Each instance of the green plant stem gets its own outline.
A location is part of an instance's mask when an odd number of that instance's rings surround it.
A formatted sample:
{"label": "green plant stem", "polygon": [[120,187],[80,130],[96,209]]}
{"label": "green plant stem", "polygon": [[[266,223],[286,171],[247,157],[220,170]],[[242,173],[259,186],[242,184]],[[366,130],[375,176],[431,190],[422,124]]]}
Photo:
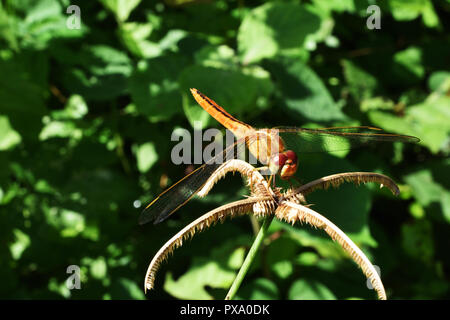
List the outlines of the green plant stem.
{"label": "green plant stem", "polygon": [[235,296],[240,286],[252,263],[256,256],[258,250],[262,243],[262,241],[265,237],[268,231],[268,229],[273,219],[274,215],[265,218],[265,219],[251,247],[239,271],[230,288],[225,300],[232,300]]}

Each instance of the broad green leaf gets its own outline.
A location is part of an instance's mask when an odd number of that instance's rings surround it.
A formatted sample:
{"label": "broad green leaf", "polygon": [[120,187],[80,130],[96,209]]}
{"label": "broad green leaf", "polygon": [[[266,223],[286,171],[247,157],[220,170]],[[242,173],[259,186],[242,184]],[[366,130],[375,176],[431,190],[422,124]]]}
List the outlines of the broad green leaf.
{"label": "broad green leaf", "polygon": [[275,300],[280,298],[279,290],[274,282],[268,279],[262,278],[258,278],[248,282],[238,291],[237,296],[238,300],[242,299],[249,300]]}
{"label": "broad green leaf", "polygon": [[21,142],[21,137],[11,126],[8,117],[2,116],[0,116],[0,150],[7,150],[12,148]]}
{"label": "broad green leaf", "polygon": [[105,100],[115,98],[125,93],[127,88],[127,81],[132,71],[131,61],[125,53],[109,46],[101,45],[94,45],[85,47],[78,53],[62,51],[55,51],[54,55],[63,63],[63,58],[71,67],[62,76],[63,82],[72,92],[76,92],[81,95],[87,100]]}
{"label": "broad green leaf", "polygon": [[149,142],[139,146],[137,149],[136,154],[137,160],[137,164],[139,171],[144,173],[151,169],[151,167],[155,164],[158,159],[158,155],[155,148],[154,144]]}
{"label": "broad green leaf", "polygon": [[38,133],[42,125],[42,117],[46,111],[46,107],[44,103],[44,84],[40,81],[46,81],[47,67],[47,57],[37,53],[33,55],[28,53],[4,58],[0,55],[0,111],[8,116],[11,127],[18,132],[23,139],[37,139]]}
{"label": "broad green leaf", "polygon": [[299,279],[293,283],[289,290],[288,297],[291,300],[335,300],[336,296],[323,284],[320,282],[313,280]]}
{"label": "broad green leaf", "polygon": [[58,1],[46,0],[39,0],[31,2],[28,6],[23,3],[18,7],[25,17],[21,19],[16,20],[13,14],[10,16],[9,23],[14,26],[15,38],[20,39],[20,47],[25,48],[29,48],[41,50],[47,48],[52,42],[58,39],[80,38],[83,34],[87,32],[89,28],[85,25],[81,24],[79,29],[69,29],[66,24],[67,20],[69,16],[65,14],[65,8]]}
{"label": "broad green leaf", "polygon": [[374,93],[378,86],[378,82],[376,78],[349,60],[343,60],[342,64],[343,68],[343,72],[346,80],[349,86],[349,90],[357,101],[362,101],[372,97]]}
{"label": "broad green leaf", "polygon": [[71,96],[70,96],[67,102],[64,110],[64,114],[69,118],[74,119],[80,119],[84,117],[88,112],[88,107],[83,97],[79,95],[73,95]]}
{"label": "broad green leaf", "polygon": [[320,18],[309,10],[297,4],[291,3],[267,3],[250,11],[245,17],[239,29],[237,41],[239,53],[243,64],[247,64],[257,62],[262,59],[275,56],[280,50],[287,49],[298,49],[302,47],[307,36],[314,33],[320,29]]}
{"label": "broad green leaf", "polygon": [[346,117],[332,98],[326,87],[316,73],[303,63],[297,60],[287,58],[279,60],[267,62],[267,67],[274,79],[280,93],[280,103],[285,104],[290,111],[310,120],[317,121],[336,121],[345,120]]}
{"label": "broad green leaf", "polygon": [[235,270],[240,267],[243,261],[244,255],[243,245],[248,245],[250,240],[248,235],[241,235],[225,241],[211,250],[210,253],[203,256],[193,256],[191,265],[188,270],[176,280],[173,279],[172,274],[168,272],[164,286],[165,290],[175,297],[181,299],[211,299],[214,297],[206,290],[206,286],[217,289],[228,289],[235,277]]}
{"label": "broad green leaf", "polygon": [[409,21],[415,19],[421,15],[425,25],[429,27],[436,27],[440,24],[439,19],[435,11],[433,6],[432,1],[426,0],[410,0],[406,1],[398,0],[390,0],[389,4],[392,14],[396,20],[403,21]]}
{"label": "broad green leaf", "polygon": [[145,300],[145,295],[141,287],[131,280],[126,278],[118,278],[112,285],[110,291],[112,299],[119,299],[124,300],[122,299]]}
{"label": "broad green leaf", "polygon": [[31,242],[29,235],[18,229],[14,229],[13,231],[15,239],[15,241],[9,245],[9,248],[13,259],[15,260],[19,260],[22,255],[23,252],[30,246]]}
{"label": "broad green leaf", "polygon": [[182,112],[181,97],[179,91],[179,86],[177,79],[179,74],[186,64],[185,59],[177,55],[172,55],[141,61],[129,79],[128,85],[133,101],[139,112],[148,117],[152,121],[162,121],[170,119],[174,115]]}
{"label": "broad green leaf", "polygon": [[206,46],[196,52],[195,57],[197,64],[202,65],[206,67],[221,68],[234,67],[237,62],[237,58],[233,49],[225,45],[221,45],[219,46]]}
{"label": "broad green leaf", "polygon": [[132,22],[128,23],[121,24],[118,32],[121,39],[129,51],[138,57],[143,58],[153,58],[161,55],[162,50],[158,44],[154,42],[147,40],[151,33],[153,29],[152,25],[149,23],[143,24]]}
{"label": "broad green leaf", "polygon": [[188,95],[188,97],[183,99],[183,105],[186,116],[193,127],[201,129],[206,127],[214,121],[196,102],[189,91],[189,88],[195,88],[202,92],[221,106],[232,115],[239,119],[243,114],[257,114],[267,106],[267,99],[273,88],[268,73],[258,67],[245,69],[241,71],[233,69],[227,69],[197,66],[193,66],[185,68],[180,76],[180,86],[184,95]]}
{"label": "broad green leaf", "polygon": [[[345,183],[336,188],[330,188],[326,190],[318,190],[305,196],[309,204],[314,204],[313,210],[325,216],[344,232],[358,245],[364,245],[372,247],[376,247],[377,243],[371,234],[369,226],[369,214],[372,204],[372,194],[368,187],[371,183],[366,186],[362,185],[359,186],[351,183]],[[303,184],[324,176],[341,172],[366,171],[362,168],[357,168],[347,160],[332,156],[325,153],[299,156],[299,163],[302,164],[297,175]],[[308,225],[302,225],[296,224],[292,228],[285,224],[285,228],[294,232],[296,238],[302,245],[316,247],[319,252],[325,256],[329,256],[348,259],[348,255],[322,230],[316,230]],[[383,189],[383,194],[390,195],[389,191]]]}
{"label": "broad green leaf", "polygon": [[39,139],[43,141],[48,139],[57,137],[58,138],[71,138],[77,140],[81,139],[82,135],[82,131],[76,127],[73,122],[65,121],[51,121],[44,127],[39,135]]}
{"label": "broad green leaf", "polygon": [[415,259],[429,263],[432,261],[434,253],[434,246],[432,234],[432,226],[430,222],[426,220],[417,220],[412,224],[406,224],[402,225],[402,246],[406,253],[411,256]]}
{"label": "broad green leaf", "polygon": [[99,257],[91,262],[90,267],[90,273],[94,279],[102,279],[106,277],[107,273],[107,265],[104,257]]}
{"label": "broad green leaf", "polygon": [[299,247],[298,243],[292,239],[286,237],[282,237],[271,243],[267,250],[266,262],[270,267],[271,271],[275,273],[280,279],[285,279],[291,275],[293,271],[293,263],[295,255]]}
{"label": "broad green leaf", "polygon": [[405,114],[401,117],[379,111],[373,111],[368,114],[372,123],[388,131],[401,134],[405,134],[415,136],[422,140],[420,143],[430,149],[431,152],[436,153],[440,151],[449,152],[450,123],[448,120],[450,116],[450,98],[446,97],[441,97],[434,101],[428,100],[420,104],[412,106],[406,108]]}
{"label": "broad green leaf", "polygon": [[[430,206],[434,203],[439,203],[442,214],[445,220],[450,223],[450,193],[447,189],[445,185],[442,185],[433,179],[432,171],[428,170],[421,170],[416,172],[409,174],[405,177],[405,180],[412,189],[413,194],[419,204],[426,208]],[[443,174],[442,169],[440,174]]]}
{"label": "broad green leaf", "polygon": [[323,11],[329,12],[333,11],[340,12],[348,12],[352,13],[355,12],[355,1],[351,0],[313,0],[314,7],[316,7]]}
{"label": "broad green leaf", "polygon": [[80,233],[84,231],[85,225],[85,217],[81,214],[77,212],[63,208],[53,207],[45,209],[45,214],[47,223],[55,227],[60,233],[61,237],[67,237],[71,238],[75,237]]}
{"label": "broad green leaf", "polygon": [[119,22],[123,22],[127,20],[132,10],[135,9],[141,1],[142,0],[101,0],[101,1],[105,7],[109,9],[115,16],[116,18]]}
{"label": "broad green leaf", "polygon": [[223,268],[218,262],[202,257],[193,257],[192,264],[188,271],[176,280],[174,280],[172,274],[168,272],[165,280],[164,289],[173,296],[179,299],[183,299],[208,300],[213,298],[205,289],[206,284],[207,285],[213,288],[221,288],[226,289],[231,285],[235,277],[235,272],[231,270]]}
{"label": "broad green leaf", "polygon": [[441,90],[445,91],[449,89],[450,87],[450,72],[446,71],[438,71],[431,74],[428,80],[428,85],[430,89],[430,90],[435,91]]}
{"label": "broad green leaf", "polygon": [[394,70],[398,76],[402,79],[408,80],[412,77],[418,79],[422,79],[425,73],[425,69],[423,65],[422,58],[422,50],[417,47],[411,47],[395,54],[394,59]]}

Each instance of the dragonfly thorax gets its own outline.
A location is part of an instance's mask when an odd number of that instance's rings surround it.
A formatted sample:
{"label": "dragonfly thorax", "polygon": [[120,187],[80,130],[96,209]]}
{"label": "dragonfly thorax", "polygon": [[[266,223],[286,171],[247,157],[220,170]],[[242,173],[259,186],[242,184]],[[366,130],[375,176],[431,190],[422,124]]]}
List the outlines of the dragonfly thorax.
{"label": "dragonfly thorax", "polygon": [[272,156],[276,155],[280,153],[284,152],[285,145],[279,134],[278,130],[274,129],[259,129],[254,132],[249,139],[251,140],[248,146],[250,152],[264,165],[268,165]]}

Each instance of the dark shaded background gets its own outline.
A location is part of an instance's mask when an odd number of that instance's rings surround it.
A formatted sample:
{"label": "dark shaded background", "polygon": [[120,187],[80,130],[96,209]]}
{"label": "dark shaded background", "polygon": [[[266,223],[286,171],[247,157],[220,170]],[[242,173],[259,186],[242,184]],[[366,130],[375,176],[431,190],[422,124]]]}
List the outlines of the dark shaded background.
{"label": "dark shaded background", "polygon": [[[391,132],[418,136],[422,141],[417,145],[385,144],[351,151],[345,157],[327,154],[301,155],[298,179],[304,182],[332,173],[348,171],[374,171],[390,175],[402,188],[398,198],[373,185],[361,186],[346,185],[338,190],[320,191],[307,198],[317,210],[342,228],[380,268],[389,299],[449,299],[450,171],[449,167],[450,97],[450,1],[380,1],[381,29],[367,29],[369,2],[347,0],[283,1],[159,1],[123,0],[85,1],[24,0],[0,2],[0,297],[6,299],[168,299],[172,298],[223,299],[255,235],[249,217],[228,221],[196,236],[165,263],[157,276],[156,289],[144,296],[143,283],[147,265],[161,245],[191,220],[217,206],[240,198],[246,194],[240,176],[227,177],[206,200],[193,200],[163,224],[138,226],[137,221],[142,206],[193,168],[171,163],[171,134],[177,127],[192,130],[195,121],[202,121],[201,128],[221,126],[198,107],[187,89],[197,87],[236,117],[256,127],[373,125]],[[268,239],[238,294],[241,299],[374,299],[376,294],[367,288],[365,278],[346,254],[321,231],[274,222]],[[65,283],[69,264],[81,267],[81,289],[69,291]],[[65,11],[73,3],[81,9],[81,29],[69,29],[75,17]]]}

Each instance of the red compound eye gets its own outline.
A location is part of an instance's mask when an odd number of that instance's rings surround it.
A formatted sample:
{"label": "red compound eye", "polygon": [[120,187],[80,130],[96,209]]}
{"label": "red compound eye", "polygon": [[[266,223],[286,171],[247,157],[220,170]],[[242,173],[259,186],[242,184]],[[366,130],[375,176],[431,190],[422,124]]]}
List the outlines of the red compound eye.
{"label": "red compound eye", "polygon": [[288,150],[283,153],[287,158],[287,159],[291,160],[292,165],[293,164],[297,164],[297,156],[295,152],[291,150]]}

